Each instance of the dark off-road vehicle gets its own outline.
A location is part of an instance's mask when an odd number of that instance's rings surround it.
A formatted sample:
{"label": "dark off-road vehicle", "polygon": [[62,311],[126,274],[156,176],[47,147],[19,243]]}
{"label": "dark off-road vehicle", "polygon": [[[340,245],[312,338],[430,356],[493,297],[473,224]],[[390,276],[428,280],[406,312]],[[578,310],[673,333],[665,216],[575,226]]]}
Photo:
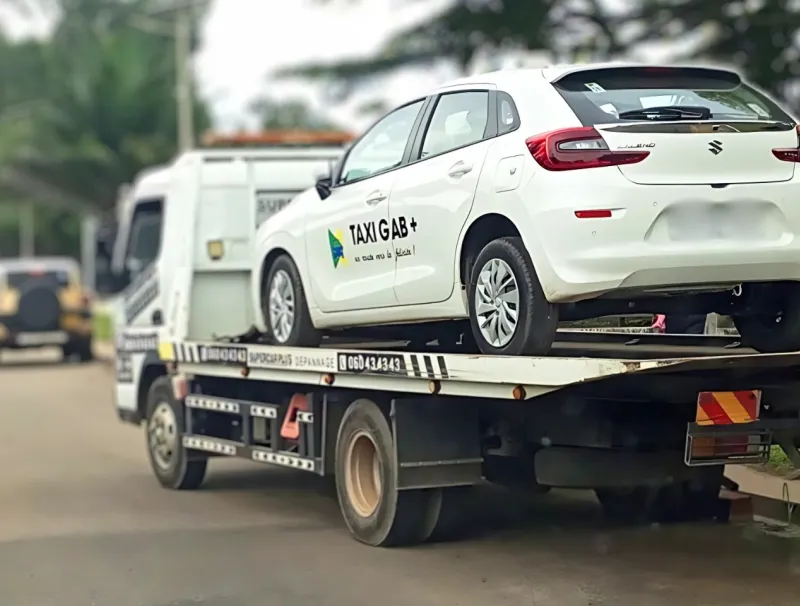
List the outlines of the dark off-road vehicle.
{"label": "dark off-road vehicle", "polygon": [[76,358],[83,362],[92,360],[92,312],[90,298],[81,286],[79,265],[73,260],[65,257],[35,258],[0,259],[0,348],[17,349],[39,347],[57,346],[62,349],[65,359]]}

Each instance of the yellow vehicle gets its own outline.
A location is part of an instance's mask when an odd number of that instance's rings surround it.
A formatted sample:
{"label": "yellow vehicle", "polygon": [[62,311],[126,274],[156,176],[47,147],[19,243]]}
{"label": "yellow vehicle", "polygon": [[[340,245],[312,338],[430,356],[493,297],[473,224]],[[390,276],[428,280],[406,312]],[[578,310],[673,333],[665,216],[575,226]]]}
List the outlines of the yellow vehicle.
{"label": "yellow vehicle", "polygon": [[65,360],[76,358],[82,362],[92,361],[92,318],[91,299],[81,286],[79,265],[72,259],[65,257],[31,258],[0,259],[0,348],[17,349],[56,346],[61,348]]}

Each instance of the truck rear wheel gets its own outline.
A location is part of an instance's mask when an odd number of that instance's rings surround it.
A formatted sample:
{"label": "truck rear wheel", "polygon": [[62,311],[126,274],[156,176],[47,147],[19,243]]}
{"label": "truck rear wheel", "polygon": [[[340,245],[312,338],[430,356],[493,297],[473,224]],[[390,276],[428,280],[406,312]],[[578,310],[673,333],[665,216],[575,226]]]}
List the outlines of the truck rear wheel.
{"label": "truck rear wheel", "polygon": [[163,376],[156,379],[150,387],[147,400],[146,433],[149,459],[154,473],[161,485],[167,488],[179,490],[188,490],[197,489],[203,482],[207,466],[207,458],[201,455],[194,455],[183,446],[182,441],[184,430],[184,413],[182,404],[173,398],[169,377]]}
{"label": "truck rear wheel", "polygon": [[434,543],[455,541],[461,539],[466,532],[469,520],[469,502],[472,492],[473,486],[458,486],[456,487],[449,487],[428,489],[427,494],[426,528],[423,534],[423,540]]}
{"label": "truck rear wheel", "polygon": [[81,336],[71,337],[69,342],[61,347],[64,361],[68,362],[75,358],[81,363],[87,363],[93,361],[94,357],[93,348],[93,342],[91,337]]}
{"label": "truck rear wheel", "polygon": [[425,521],[428,510],[427,492],[423,490],[398,490],[393,437],[386,415],[377,404],[367,399],[359,399],[350,404],[343,417],[339,428],[336,451],[335,472],[337,494],[342,514],[351,533],[359,541],[369,545],[387,547],[417,543],[425,540],[432,530],[433,524]]}

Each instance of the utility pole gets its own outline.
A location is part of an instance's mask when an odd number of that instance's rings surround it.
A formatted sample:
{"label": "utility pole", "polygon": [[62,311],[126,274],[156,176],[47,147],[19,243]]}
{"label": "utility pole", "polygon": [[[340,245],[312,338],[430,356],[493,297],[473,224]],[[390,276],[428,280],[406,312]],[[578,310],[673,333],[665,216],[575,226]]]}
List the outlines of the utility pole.
{"label": "utility pole", "polygon": [[35,254],[35,212],[34,205],[29,201],[24,202],[20,205],[19,226],[19,257],[33,257]]}
{"label": "utility pole", "polygon": [[[174,43],[176,77],[175,88],[177,119],[177,141],[180,152],[193,148],[195,136],[194,128],[193,84],[191,58],[192,26],[196,10],[206,6],[210,0],[187,0],[172,5],[166,9],[146,14],[134,15],[131,22],[134,27],[143,31],[172,38]],[[166,14],[173,15],[172,25],[159,17]]]}
{"label": "utility pole", "polygon": [[191,69],[191,28],[192,4],[180,8],[175,16],[175,33],[176,91],[178,130],[178,146],[180,151],[190,150],[194,145],[194,120]]}

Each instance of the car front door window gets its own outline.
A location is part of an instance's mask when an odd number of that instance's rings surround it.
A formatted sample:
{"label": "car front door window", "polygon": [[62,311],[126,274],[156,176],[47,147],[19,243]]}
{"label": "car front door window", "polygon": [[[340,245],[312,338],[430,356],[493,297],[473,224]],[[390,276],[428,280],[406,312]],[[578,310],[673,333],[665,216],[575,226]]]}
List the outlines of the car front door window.
{"label": "car front door window", "polygon": [[392,169],[400,164],[416,119],[424,101],[417,101],[396,110],[385,117],[379,122],[360,140],[354,145],[345,161],[341,174],[339,185],[344,185]]}

